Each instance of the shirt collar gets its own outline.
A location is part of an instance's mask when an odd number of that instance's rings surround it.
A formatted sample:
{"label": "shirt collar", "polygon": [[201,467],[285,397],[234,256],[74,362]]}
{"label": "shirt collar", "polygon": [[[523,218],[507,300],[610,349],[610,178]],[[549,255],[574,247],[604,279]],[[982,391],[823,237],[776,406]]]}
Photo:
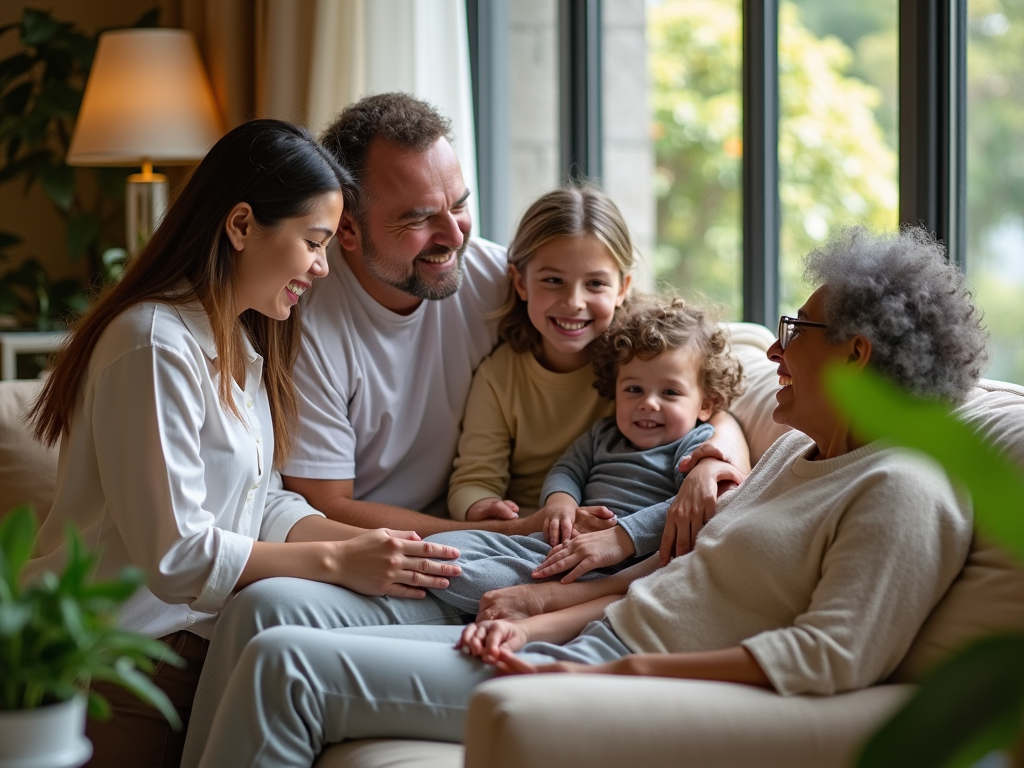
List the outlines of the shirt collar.
{"label": "shirt collar", "polygon": [[[200,301],[196,299],[174,307],[176,311],[186,328],[200,346],[203,351],[211,361],[216,359],[218,354],[208,315]],[[243,352],[249,364],[259,358],[247,335],[243,330],[242,334]]]}

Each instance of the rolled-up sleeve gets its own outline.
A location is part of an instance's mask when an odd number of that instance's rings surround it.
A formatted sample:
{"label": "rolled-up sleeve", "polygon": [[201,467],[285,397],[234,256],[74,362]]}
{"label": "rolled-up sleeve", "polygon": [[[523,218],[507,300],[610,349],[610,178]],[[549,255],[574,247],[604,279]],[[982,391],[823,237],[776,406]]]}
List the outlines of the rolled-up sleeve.
{"label": "rolled-up sleeve", "polygon": [[311,516],[325,517],[325,515],[308,504],[304,497],[297,493],[284,490],[280,473],[275,470],[270,478],[259,539],[270,542],[285,542],[292,527],[301,519]]}

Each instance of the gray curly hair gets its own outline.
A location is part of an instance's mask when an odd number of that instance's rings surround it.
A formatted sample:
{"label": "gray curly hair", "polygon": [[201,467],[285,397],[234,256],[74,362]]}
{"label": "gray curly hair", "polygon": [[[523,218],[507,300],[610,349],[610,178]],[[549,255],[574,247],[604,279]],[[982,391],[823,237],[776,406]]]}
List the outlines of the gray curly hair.
{"label": "gray curly hair", "polygon": [[804,277],[812,286],[826,286],[824,301],[827,340],[837,344],[859,334],[872,341],[871,367],[915,395],[959,404],[964,401],[979,378],[987,359],[987,334],[963,272],[945,258],[945,248],[923,228],[905,227],[899,233],[875,234],[862,227],[846,228],[806,256]]}

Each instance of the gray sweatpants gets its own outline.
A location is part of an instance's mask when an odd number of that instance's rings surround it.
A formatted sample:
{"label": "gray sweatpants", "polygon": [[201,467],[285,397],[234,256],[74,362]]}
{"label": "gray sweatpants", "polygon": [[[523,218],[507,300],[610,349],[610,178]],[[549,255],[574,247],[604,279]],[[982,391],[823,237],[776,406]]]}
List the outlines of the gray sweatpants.
{"label": "gray sweatpants", "polygon": [[[457,625],[456,630],[472,618],[429,595],[422,599],[363,596],[340,587],[302,579],[272,578],[253,583],[233,597],[218,618],[194,701],[181,768],[193,768],[198,765],[210,732],[210,726],[237,661],[250,641],[259,633],[272,627],[293,626],[322,629],[387,625]],[[242,764],[232,759],[222,764]]]}
{"label": "gray sweatpants", "polygon": [[[494,669],[452,648],[461,628],[393,626],[325,631],[298,627],[282,627],[265,631],[248,644],[236,666],[213,723],[201,768],[238,765],[280,768],[312,765],[323,748],[332,743],[359,738],[414,738],[456,742],[462,740],[465,715],[473,688],[494,676]],[[613,661],[631,653],[604,621],[593,621],[578,638],[562,646],[545,643],[530,643],[517,655],[532,663],[542,664],[562,660],[596,664]]]}

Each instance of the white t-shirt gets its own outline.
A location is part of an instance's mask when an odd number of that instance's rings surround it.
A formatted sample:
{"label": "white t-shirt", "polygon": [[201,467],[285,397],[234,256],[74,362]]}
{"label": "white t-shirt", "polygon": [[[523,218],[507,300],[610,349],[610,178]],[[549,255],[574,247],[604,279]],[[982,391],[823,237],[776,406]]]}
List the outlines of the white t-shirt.
{"label": "white t-shirt", "polygon": [[300,419],[295,444],[282,474],[301,478],[345,480],[354,478],[354,499],[424,510],[445,493],[458,442],[461,421],[474,370],[497,343],[496,319],[490,317],[503,301],[507,288],[505,248],[474,238],[465,252],[463,284],[453,296],[439,301],[424,301],[407,317],[388,310],[367,294],[337,250],[332,255],[330,276],[318,281],[304,296],[303,319],[305,330],[295,370]]}
{"label": "white t-shirt", "polygon": [[208,638],[211,618],[228,600],[249,557],[254,539],[282,542],[298,519],[318,514],[300,495],[282,490],[279,474],[272,470],[274,441],[269,404],[262,380],[263,359],[247,344],[244,389],[232,381],[232,398],[241,420],[220,403],[217,353],[207,317],[199,304],[176,308],[163,303],[144,303],[120,313],[101,334],[82,380],[69,433],[60,446],[56,498],[39,534],[39,556],[28,565],[29,575],[45,570],[60,571],[65,563],[64,527],[68,520],[77,526],[87,548],[100,552],[96,577],[109,579],[130,563],[144,570],[148,582],[122,607],[120,626],[156,638],[184,628]]}

